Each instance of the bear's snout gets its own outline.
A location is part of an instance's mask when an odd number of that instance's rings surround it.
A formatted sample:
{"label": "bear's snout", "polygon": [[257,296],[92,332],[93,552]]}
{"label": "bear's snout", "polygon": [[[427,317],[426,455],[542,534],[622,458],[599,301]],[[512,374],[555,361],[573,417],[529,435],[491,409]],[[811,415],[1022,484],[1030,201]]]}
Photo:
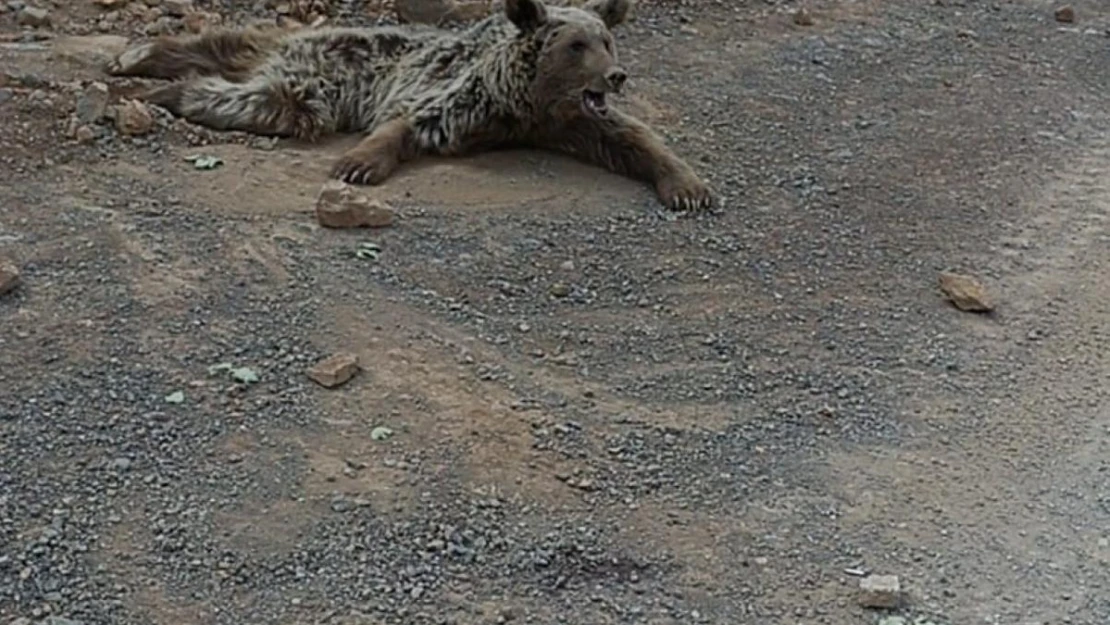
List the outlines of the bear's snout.
{"label": "bear's snout", "polygon": [[608,84],[613,91],[620,91],[627,80],[628,76],[626,72],[621,67],[613,67],[608,70],[605,75],[605,78]]}

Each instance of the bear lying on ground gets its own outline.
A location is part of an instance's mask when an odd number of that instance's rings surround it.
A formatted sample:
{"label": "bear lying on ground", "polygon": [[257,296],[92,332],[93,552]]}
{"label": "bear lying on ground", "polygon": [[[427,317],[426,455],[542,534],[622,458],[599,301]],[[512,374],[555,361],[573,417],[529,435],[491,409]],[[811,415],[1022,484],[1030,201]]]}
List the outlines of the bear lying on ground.
{"label": "bear lying on ground", "polygon": [[529,146],[560,151],[630,177],[652,183],[663,203],[673,209],[706,208],[715,202],[709,187],[642,122],[607,105],[607,95],[619,92],[628,75],[618,64],[611,29],[625,21],[633,0],[590,0],[581,8],[545,5],[541,0],[505,0],[504,9],[457,33],[431,27],[318,28],[293,32],[270,32],[254,29],[220,30],[193,36],[163,38],[131,47],[107,65],[109,74],[175,80],[144,93],[143,98],[193,122],[214,128],[312,140],[333,132],[368,132],[363,140],[339,159],[331,175],[355,184],[380,184],[402,163],[424,154],[456,155],[500,147]]}

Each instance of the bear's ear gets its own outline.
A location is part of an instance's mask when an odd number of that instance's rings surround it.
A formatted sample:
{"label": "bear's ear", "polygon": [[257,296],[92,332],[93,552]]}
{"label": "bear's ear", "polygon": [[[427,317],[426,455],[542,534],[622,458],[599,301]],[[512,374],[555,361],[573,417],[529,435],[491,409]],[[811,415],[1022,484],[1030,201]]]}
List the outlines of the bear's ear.
{"label": "bear's ear", "polygon": [[628,18],[632,8],[633,0],[590,0],[583,5],[584,9],[592,11],[598,14],[609,29],[611,29],[625,22]]}
{"label": "bear's ear", "polygon": [[509,20],[523,32],[530,32],[535,30],[545,22],[547,18],[546,8],[541,0],[505,0],[505,13]]}

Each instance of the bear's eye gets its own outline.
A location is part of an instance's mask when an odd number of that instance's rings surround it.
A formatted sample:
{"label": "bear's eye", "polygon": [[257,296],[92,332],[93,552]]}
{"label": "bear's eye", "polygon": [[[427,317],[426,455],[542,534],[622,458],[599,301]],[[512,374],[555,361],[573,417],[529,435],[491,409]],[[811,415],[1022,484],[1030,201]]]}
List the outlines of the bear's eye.
{"label": "bear's eye", "polygon": [[575,52],[583,52],[587,49],[588,45],[585,41],[577,40],[572,42],[570,46],[571,50]]}

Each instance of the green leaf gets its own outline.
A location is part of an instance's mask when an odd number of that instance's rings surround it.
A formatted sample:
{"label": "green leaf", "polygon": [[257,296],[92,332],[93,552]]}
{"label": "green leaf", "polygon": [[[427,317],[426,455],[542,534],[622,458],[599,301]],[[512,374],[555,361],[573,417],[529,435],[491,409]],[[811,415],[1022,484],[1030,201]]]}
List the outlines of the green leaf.
{"label": "green leaf", "polygon": [[373,429],[370,434],[372,440],[381,441],[386,439],[392,436],[393,432],[390,428],[383,426],[378,426]]}
{"label": "green leaf", "polygon": [[180,404],[184,402],[185,396],[183,392],[179,390],[169,394],[165,396],[164,400],[168,403],[175,404]]}

